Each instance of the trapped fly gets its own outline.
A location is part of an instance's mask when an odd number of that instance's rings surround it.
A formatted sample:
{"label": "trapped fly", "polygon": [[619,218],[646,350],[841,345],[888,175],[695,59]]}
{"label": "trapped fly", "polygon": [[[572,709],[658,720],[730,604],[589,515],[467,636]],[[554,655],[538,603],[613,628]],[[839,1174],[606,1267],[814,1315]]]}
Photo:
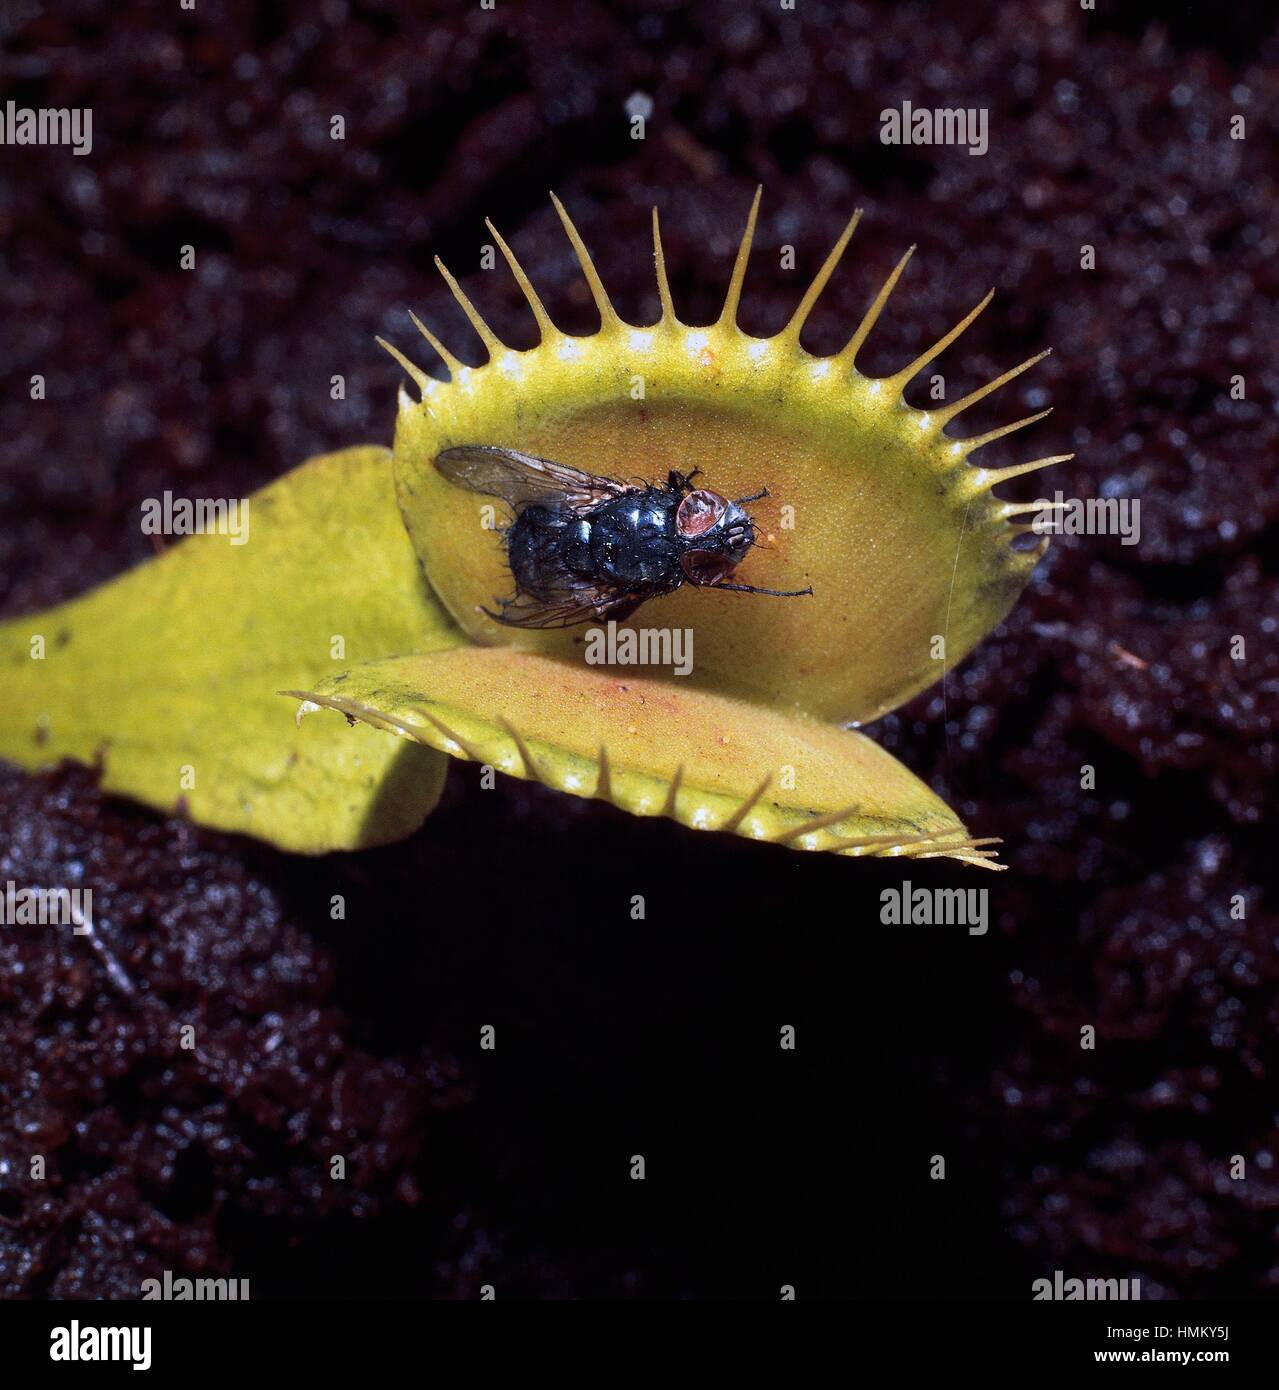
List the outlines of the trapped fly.
{"label": "trapped fly", "polygon": [[495,599],[500,611],[482,610],[506,625],[528,628],[565,627],[606,617],[622,621],[649,599],[673,592],[686,582],[705,587],[784,597],[812,595],[812,587],[786,592],[729,582],[756,540],[756,528],[744,505],[767,495],[767,489],[732,501],[709,489],[692,486],[699,469],[687,475],[671,469],[665,484],[626,483],[498,446],[472,445],[444,449],[434,460],[438,471],[453,484],[506,501],[516,517],[502,535],[515,586],[515,596]]}

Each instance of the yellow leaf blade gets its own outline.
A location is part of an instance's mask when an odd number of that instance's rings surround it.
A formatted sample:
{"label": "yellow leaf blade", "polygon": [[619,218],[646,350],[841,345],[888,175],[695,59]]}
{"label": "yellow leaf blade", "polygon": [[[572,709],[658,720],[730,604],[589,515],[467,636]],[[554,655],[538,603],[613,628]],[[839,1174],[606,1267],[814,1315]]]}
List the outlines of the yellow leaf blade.
{"label": "yellow leaf blade", "polygon": [[6,696],[0,711],[0,756],[30,769],[66,759],[101,765],[102,786],[167,811],[181,809],[203,824],[257,836],[289,849],[312,852],[390,842],[415,830],[438,799],[447,763],[424,747],[392,746],[369,730],[298,727],[276,692],[281,685],[317,680],[351,662],[460,641],[426,584],[395,503],[388,450],[370,445],[312,459],[250,498],[248,538],[241,546],[216,533],[186,537],[161,555],[92,592],[53,609],[0,623],[0,674]]}

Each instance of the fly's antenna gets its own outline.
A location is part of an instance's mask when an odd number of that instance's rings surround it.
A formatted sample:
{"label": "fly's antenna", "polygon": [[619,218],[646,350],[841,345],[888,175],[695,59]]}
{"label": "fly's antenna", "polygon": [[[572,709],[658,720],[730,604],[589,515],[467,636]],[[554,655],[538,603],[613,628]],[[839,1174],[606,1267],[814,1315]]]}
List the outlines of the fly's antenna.
{"label": "fly's antenna", "polygon": [[802,590],[794,591],[780,591],[747,585],[728,583],[720,583],[704,587],[722,589],[740,592],[785,597],[813,595],[813,590],[811,585]]}

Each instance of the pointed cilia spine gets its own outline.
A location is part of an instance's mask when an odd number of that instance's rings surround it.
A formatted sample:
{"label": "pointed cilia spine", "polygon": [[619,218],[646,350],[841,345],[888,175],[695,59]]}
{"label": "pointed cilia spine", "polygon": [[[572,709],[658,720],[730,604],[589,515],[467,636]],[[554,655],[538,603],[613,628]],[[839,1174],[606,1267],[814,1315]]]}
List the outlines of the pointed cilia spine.
{"label": "pointed cilia spine", "polygon": [[844,348],[834,359],[837,367],[847,372],[854,370],[857,355],[872,330],[915,250],[916,246],[912,244],[899,261],[882,287]]}
{"label": "pointed cilia spine", "polygon": [[724,305],[717,323],[718,327],[736,331],[738,310],[748,261],[753,240],[762,190],[761,186],[756,189],[748,215],[747,223],[740,241],[726,294]]}
{"label": "pointed cilia spine", "polygon": [[661,317],[659,322],[675,325],[679,322],[674,309],[665,263],[664,251],[661,240],[658,210],[655,206],[652,210],[652,232],[654,248],[655,271],[661,309]]}
{"label": "pointed cilia spine", "polygon": [[[909,247],[884,282],[844,347],[830,358],[814,359],[799,345],[800,334],[819,297],[836,270],[863,213],[855,210],[783,329],[770,342],[792,354],[796,363],[819,361],[830,366],[822,375],[836,384],[868,380],[856,371],[857,357],[888,302],[916,248]],[[583,238],[558,197],[551,197],[601,319],[597,336],[645,328],[682,328],[672,299],[656,207],[652,213],[653,254],[661,315],[656,325],[629,325],[618,316]],[[721,346],[759,343],[739,330],[738,317],[747,268],[758,221],[761,192],[757,187],[736,253],[719,318],[697,333],[717,338]],[[909,381],[958,340],[992,300],[993,288],[962,320],[906,366],[888,377],[870,380],[873,389],[885,388],[899,399]],[[566,336],[554,323],[514,252],[490,221],[485,221],[527,302],[539,329],[539,343],[526,352],[533,353]],[[1046,349],[954,402],[927,411],[927,421],[939,435],[953,419],[1039,362],[1052,350]],[[439,259],[436,266],[488,352],[489,361],[514,351],[505,345]],[[972,468],[964,492],[970,496],[1032,471],[1071,459],[1072,454],[1058,454],[1001,469]],[[966,439],[944,439],[952,458],[966,459],[978,449],[1046,417],[1046,410]],[[423,397],[441,384],[381,337],[377,340],[416,384]],[[442,361],[453,381],[465,365],[413,314],[412,321]],[[999,508],[995,518],[1006,523],[1013,513]]]}
{"label": "pointed cilia spine", "polygon": [[558,331],[549,316],[539,296],[522,266],[507,243],[496,229],[491,220],[486,219],[486,226],[493,236],[507,263],[533,314],[540,333],[540,341],[544,342],[556,336]]}
{"label": "pointed cilia spine", "polygon": [[782,340],[798,344],[801,331],[818,298],[835,270],[862,216],[862,209],[856,209],[834,246],[803,296],[791,319],[778,336]]}
{"label": "pointed cilia spine", "polygon": [[621,322],[613,307],[587,248],[566,210],[556,195],[552,192],[551,199],[576,255],[601,319],[601,332],[607,332],[621,326]]}

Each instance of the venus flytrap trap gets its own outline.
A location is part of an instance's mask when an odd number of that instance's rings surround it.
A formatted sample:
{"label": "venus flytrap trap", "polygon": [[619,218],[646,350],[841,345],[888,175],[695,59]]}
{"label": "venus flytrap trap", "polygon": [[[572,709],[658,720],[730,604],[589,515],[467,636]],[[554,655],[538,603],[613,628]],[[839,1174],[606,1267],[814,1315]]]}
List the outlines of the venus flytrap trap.
{"label": "venus flytrap trap", "polygon": [[[488,353],[483,365],[468,368],[414,318],[449,373],[439,380],[387,343],[415,389],[401,387],[393,457],[374,447],[311,461],[255,497],[253,542],[236,553],[196,537],[80,601],[0,627],[0,651],[11,694],[0,722],[0,753],[30,767],[62,756],[102,761],[104,786],[171,809],[177,765],[195,761],[201,773],[181,803],[195,819],[306,851],[374,843],[409,833],[436,802],[445,753],[640,814],[844,856],[948,857],[989,868],[995,853],[910,771],[849,725],[877,718],[936,681],[1007,614],[1043,550],[1014,546],[1035,506],[995,499],[993,485],[1059,458],[993,471],[970,465],[972,453],[1048,412],[963,440],[945,433],[956,416],[1040,359],[1035,357],[960,400],[926,412],[907,405],[902,390],[980,314],[990,295],[928,351],[889,378],[863,377],[856,359],[910,257],[902,258],[840,353],[818,359],[800,347],[800,332],[858,224],[854,215],[781,333],[757,340],[736,326],[760,195],[755,196],[718,321],[700,328],[680,322],[671,299],[655,211],[652,230],[662,316],[650,326],[619,318],[578,232],[555,200],[601,319],[597,333],[573,337],[557,329],[508,244],[488,226],[531,308],[541,339],[525,352],[502,344],[448,271],[439,267]],[[451,450],[515,451],[584,474],[650,482],[700,471],[711,496],[748,499],[767,542],[746,559],[752,588],[811,597],[754,598],[695,581],[643,602],[639,622],[696,634],[697,660],[685,674],[621,671],[585,661],[580,627],[513,627],[501,619],[513,579],[491,501],[450,481],[436,464]],[[48,664],[29,660],[28,641],[37,629],[59,637]],[[282,728],[276,690],[297,699],[297,734]],[[615,639],[635,633],[637,620],[617,609],[608,622]],[[330,660],[327,634],[345,632],[345,663]],[[303,715],[338,710],[347,722]]]}
{"label": "venus flytrap trap", "polygon": [[[503,345],[450,276],[449,282],[489,354],[485,365],[467,368],[423,325],[417,325],[451,373],[439,381],[392,348],[420,395],[401,390],[395,441],[395,471],[402,512],[433,587],[454,618],[474,640],[576,659],[579,642],[572,630],[512,634],[481,611],[511,587],[502,547],[477,540],[477,498],[451,485],[434,465],[440,452],[465,443],[507,446],[588,471],[649,478],[696,469],[724,496],[748,495],[767,485],[775,503],[793,508],[794,529],[773,529],[773,548],[750,558],[752,583],[782,590],[813,583],[815,600],[745,604],[736,595],[684,590],[643,607],[645,623],[697,628],[698,685],[845,724],[875,719],[938,680],[930,639],[943,633],[952,666],[1007,614],[1042,552],[1014,549],[1018,513],[1033,509],[994,498],[994,484],[1061,459],[1044,459],[1005,470],[975,469],[966,461],[978,448],[1040,418],[1046,411],[966,441],[945,435],[946,424],[1039,359],[1033,358],[961,400],[924,413],[905,404],[902,390],[972,322],[991,296],[924,354],[892,377],[871,380],[856,372],[856,359],[910,257],[896,267],[840,354],[813,358],[798,344],[801,330],[857,226],[854,215],[787,325],[771,340],[749,337],[736,324],[758,205],[757,196],[738,252],[722,314],[710,327],[690,327],[679,322],[668,289],[656,217],[653,233],[662,315],[656,325],[632,326],[618,318],[577,230],[559,209],[601,317],[594,336],[570,337],[555,327],[509,247],[490,226],[537,320],[542,341],[523,353]],[[629,384],[637,374],[645,380],[644,398],[633,400]]]}

